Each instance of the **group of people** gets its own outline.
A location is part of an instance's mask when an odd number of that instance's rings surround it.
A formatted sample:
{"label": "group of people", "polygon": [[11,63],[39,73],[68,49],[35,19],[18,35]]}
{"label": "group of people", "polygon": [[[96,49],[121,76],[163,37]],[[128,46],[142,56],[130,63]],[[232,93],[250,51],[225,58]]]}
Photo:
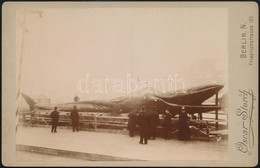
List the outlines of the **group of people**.
{"label": "group of people", "polygon": [[[132,137],[134,136],[134,133],[137,129],[137,124],[139,127],[140,139],[139,143],[142,144],[146,144],[148,143],[148,139],[150,140],[154,140],[156,136],[156,130],[159,123],[159,115],[155,106],[152,110],[146,110],[143,106],[140,113],[139,112],[135,110],[129,113],[129,119],[128,124],[129,136]],[[189,140],[190,138],[190,132],[189,128],[188,117],[184,107],[183,106],[179,115],[178,130],[179,128],[179,139],[182,140]],[[163,116],[163,121],[162,125],[164,129],[164,137],[166,140],[171,139],[172,131],[172,115],[168,109],[167,110],[166,108],[165,113]]]}
{"label": "group of people", "polygon": [[154,140],[156,136],[156,130],[157,126],[159,123],[159,114],[156,112],[156,108],[154,108],[148,113],[143,106],[139,115],[139,112],[135,110],[129,113],[129,119],[128,124],[129,136],[132,137],[134,136],[134,132],[136,131],[137,127],[137,125],[139,125],[140,137],[140,139],[139,143],[142,144],[147,144],[148,139]]}
{"label": "group of people", "polygon": [[[77,131],[78,133],[79,129],[79,112],[78,114],[77,106],[74,106],[70,116],[71,117],[72,125],[73,132]],[[57,133],[57,128],[59,117],[59,112],[57,111],[57,107],[54,107],[54,111],[52,111],[50,116],[52,119],[52,125],[51,132]]]}
{"label": "group of people", "polygon": [[[160,120],[159,119],[159,114],[157,113],[157,109],[158,108],[154,107],[150,110],[146,110],[144,106],[143,106],[140,113],[136,110],[133,111],[129,113],[128,128],[130,137],[133,137],[135,132],[137,129],[137,124],[139,127],[140,139],[139,143],[142,144],[146,144],[148,143],[148,139],[151,140],[155,140],[156,134],[156,130]],[[179,132],[179,139],[182,140],[186,140],[190,139],[190,132],[189,128],[188,117],[184,107],[182,107],[181,111],[179,114],[179,120],[178,124]],[[165,138],[166,140],[171,139],[172,129],[172,115],[168,109],[166,109],[165,112],[163,119],[163,123]],[[78,131],[79,131],[79,114],[77,108],[77,106],[74,106],[72,111],[70,115],[72,123],[72,128],[73,132]],[[54,107],[54,111],[50,113],[52,114],[50,116],[52,119],[52,125],[51,132],[57,133],[57,128],[59,117],[59,112],[57,111],[57,107]]]}

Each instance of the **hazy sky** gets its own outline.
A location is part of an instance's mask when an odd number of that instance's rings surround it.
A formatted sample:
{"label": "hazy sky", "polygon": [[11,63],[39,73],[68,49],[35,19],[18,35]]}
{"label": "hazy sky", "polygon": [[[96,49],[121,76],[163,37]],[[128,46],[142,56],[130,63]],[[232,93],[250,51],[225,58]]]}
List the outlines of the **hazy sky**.
{"label": "hazy sky", "polygon": [[[119,95],[115,93],[103,94],[90,93],[88,94],[79,92],[77,86],[79,80],[84,79],[86,74],[90,74],[89,81],[95,79],[104,80],[104,78],[117,79],[126,81],[127,74],[132,74],[131,78],[147,79],[152,80],[156,78],[160,78],[167,79],[170,74],[173,75],[178,74],[178,78],[183,79],[186,87],[195,86],[202,84],[216,83],[227,84],[227,70],[228,38],[227,34],[228,28],[228,13],[226,9],[218,8],[99,8],[90,8],[86,9],[51,9],[41,10],[41,15],[35,11],[28,11],[24,20],[24,11],[17,11],[17,27],[16,31],[17,47],[16,49],[18,61],[23,53],[21,90],[30,95],[44,95],[51,98],[52,102],[64,102],[71,101],[76,94],[83,100],[94,99],[102,99],[114,97]],[[21,52],[23,35],[24,37],[23,51]],[[19,63],[17,63],[17,73],[19,73]],[[23,27],[27,31],[23,34]]]}

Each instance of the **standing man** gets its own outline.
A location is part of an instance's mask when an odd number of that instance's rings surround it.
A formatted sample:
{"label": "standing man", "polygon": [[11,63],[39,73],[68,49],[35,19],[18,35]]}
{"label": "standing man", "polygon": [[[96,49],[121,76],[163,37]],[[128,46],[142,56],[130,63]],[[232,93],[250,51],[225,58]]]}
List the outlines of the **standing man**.
{"label": "standing man", "polygon": [[159,122],[159,114],[157,112],[157,107],[153,107],[152,111],[150,113],[149,111],[148,117],[149,115],[150,125],[148,139],[152,139],[155,140],[156,133],[156,129]]}
{"label": "standing man", "polygon": [[79,114],[77,108],[77,106],[74,106],[74,108],[71,112],[71,118],[72,122],[73,132],[74,132],[76,131],[74,130],[79,131]]}
{"label": "standing man", "polygon": [[129,116],[128,125],[129,135],[130,137],[134,137],[134,133],[136,129],[136,126],[138,122],[138,118],[136,110],[132,111],[131,111],[128,116]]}
{"label": "standing man", "polygon": [[149,124],[150,126],[149,119],[147,112],[145,111],[145,107],[143,106],[140,114],[139,115],[139,123],[140,135],[140,139],[139,143],[142,144],[147,144],[148,138]]}
{"label": "standing man", "polygon": [[54,107],[54,111],[50,113],[52,114],[50,116],[52,119],[52,127],[51,132],[57,133],[57,129],[56,131],[57,127],[59,118],[59,114],[57,110],[57,107]]}
{"label": "standing man", "polygon": [[190,138],[190,132],[189,128],[188,117],[186,112],[185,107],[182,107],[181,112],[179,116],[179,139],[182,140],[189,140]]}
{"label": "standing man", "polygon": [[171,139],[172,124],[171,120],[172,116],[169,110],[167,109],[166,108],[165,112],[163,126],[164,124],[165,134],[165,138],[166,140]]}

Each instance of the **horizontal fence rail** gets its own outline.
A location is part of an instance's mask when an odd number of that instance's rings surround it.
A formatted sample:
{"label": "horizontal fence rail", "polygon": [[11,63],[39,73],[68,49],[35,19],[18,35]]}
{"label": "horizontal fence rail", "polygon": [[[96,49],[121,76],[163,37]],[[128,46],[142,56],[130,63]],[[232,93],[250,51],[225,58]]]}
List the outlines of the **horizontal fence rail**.
{"label": "horizontal fence rail", "polygon": [[[79,112],[79,117],[80,115],[79,121],[81,130],[87,130],[91,129],[95,130],[99,129],[103,129],[122,130],[126,132],[129,118],[126,116],[104,116],[100,113],[89,113]],[[27,110],[19,111],[19,124],[26,126],[36,126],[49,127],[52,123],[50,115],[51,111],[45,110],[38,110],[35,112],[31,112]],[[190,125],[196,126],[198,128],[207,132],[209,131],[208,129],[214,130],[213,128],[216,122],[222,123],[219,129],[226,129],[227,125],[227,121],[223,119],[219,119],[217,120],[213,118],[205,117],[204,116],[203,120],[195,119],[189,119]],[[59,126],[68,128],[71,127],[71,123],[70,112],[64,112],[60,111],[59,114]],[[157,129],[158,134],[161,134],[163,126],[163,119],[160,114],[160,120],[158,124]],[[178,118],[172,118],[173,130],[177,128]],[[138,132],[138,125],[137,130]]]}

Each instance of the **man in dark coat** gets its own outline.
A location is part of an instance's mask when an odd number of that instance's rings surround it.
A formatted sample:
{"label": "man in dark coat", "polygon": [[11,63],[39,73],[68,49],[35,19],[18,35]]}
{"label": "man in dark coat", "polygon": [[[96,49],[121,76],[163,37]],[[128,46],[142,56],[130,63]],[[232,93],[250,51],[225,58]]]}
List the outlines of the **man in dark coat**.
{"label": "man in dark coat", "polygon": [[71,118],[72,122],[73,132],[74,132],[76,131],[74,130],[79,131],[79,114],[77,108],[77,106],[74,106],[74,108],[71,112]]}
{"label": "man in dark coat", "polygon": [[57,110],[57,107],[54,107],[54,111],[52,111],[50,116],[52,119],[52,127],[51,132],[57,133],[56,132],[58,131],[56,130],[57,128],[59,118],[59,114]]}
{"label": "man in dark coat", "polygon": [[134,136],[134,133],[136,129],[136,125],[138,124],[138,118],[137,113],[134,109],[134,111],[130,112],[128,116],[129,116],[128,124],[129,136],[132,137]]}
{"label": "man in dark coat", "polygon": [[159,122],[159,114],[157,113],[157,109],[155,106],[148,114],[150,122],[149,131],[148,139],[152,139],[155,140],[156,133],[156,129]]}
{"label": "man in dark coat", "polygon": [[189,127],[188,118],[187,114],[185,110],[185,107],[182,107],[181,112],[179,116],[179,120],[178,124],[179,130],[179,139],[182,140],[189,140],[190,138],[190,131]]}
{"label": "man in dark coat", "polygon": [[149,124],[150,126],[149,118],[147,112],[145,111],[145,107],[142,107],[142,110],[140,114],[139,115],[139,125],[140,135],[140,139],[139,143],[142,144],[147,144],[148,138]]}
{"label": "man in dark coat", "polygon": [[168,109],[165,110],[164,120],[163,124],[165,132],[165,138],[166,140],[171,139],[172,124],[171,120],[172,116]]}

